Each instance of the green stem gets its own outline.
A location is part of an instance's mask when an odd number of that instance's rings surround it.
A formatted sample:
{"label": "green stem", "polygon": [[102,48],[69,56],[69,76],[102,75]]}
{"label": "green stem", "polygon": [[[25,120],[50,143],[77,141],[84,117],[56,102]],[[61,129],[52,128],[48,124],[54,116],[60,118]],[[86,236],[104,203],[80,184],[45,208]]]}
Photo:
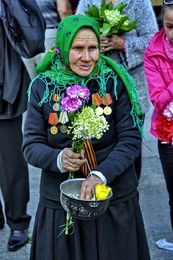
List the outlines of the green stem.
{"label": "green stem", "polygon": [[[76,153],[81,153],[83,146],[84,141],[82,140],[76,140],[78,141],[73,141],[72,144],[72,151]],[[66,213],[66,218],[65,231],[65,235],[68,235],[69,233],[69,228],[70,230],[71,226],[72,228],[74,223],[72,218],[70,214],[68,213]],[[69,176],[68,179],[73,179],[74,177],[74,172],[69,172]]]}

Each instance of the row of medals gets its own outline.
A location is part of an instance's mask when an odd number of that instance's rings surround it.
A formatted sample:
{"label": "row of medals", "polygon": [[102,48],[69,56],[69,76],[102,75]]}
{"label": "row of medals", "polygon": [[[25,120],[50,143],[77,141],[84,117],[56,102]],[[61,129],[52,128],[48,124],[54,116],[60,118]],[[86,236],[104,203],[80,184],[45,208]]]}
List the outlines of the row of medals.
{"label": "row of medals", "polygon": [[103,108],[99,106],[98,106],[95,111],[96,113],[96,115],[100,116],[104,114],[106,115],[110,115],[112,112],[112,111],[111,107],[107,106]]}
{"label": "row of medals", "polygon": [[[58,122],[62,124],[63,125],[60,125],[59,129],[61,133],[67,133],[67,126],[65,125],[69,120],[67,112],[63,111],[61,112],[60,113],[60,114]],[[97,106],[96,111],[95,109],[96,115],[100,116],[104,114],[106,115],[110,115],[112,112],[112,111],[111,107],[107,106],[106,105],[103,109],[101,106]],[[56,125],[52,125],[54,126],[51,126],[50,131],[53,135],[56,135],[58,132],[58,127]],[[53,106],[53,110],[57,112],[59,111],[59,105],[56,101]]]}
{"label": "row of medals", "polygon": [[[59,129],[61,133],[67,133],[67,126],[65,125],[69,120],[67,112],[63,111],[61,111],[59,117],[58,122],[62,124],[62,125],[59,126]],[[56,135],[58,132],[58,127],[56,125],[52,125],[54,126],[51,126],[50,131],[53,135]],[[53,108],[54,111],[58,112],[59,110],[59,105],[58,103],[54,103]]]}

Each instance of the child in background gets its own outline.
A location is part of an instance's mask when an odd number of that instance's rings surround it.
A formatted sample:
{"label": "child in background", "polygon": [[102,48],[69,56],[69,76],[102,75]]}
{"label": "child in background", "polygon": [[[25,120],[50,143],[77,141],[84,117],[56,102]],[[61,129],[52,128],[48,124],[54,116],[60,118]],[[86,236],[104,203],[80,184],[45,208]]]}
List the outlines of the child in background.
{"label": "child in background", "polygon": [[144,54],[144,64],[148,85],[150,98],[154,108],[153,115],[152,113],[151,127],[150,131],[158,140],[158,149],[161,163],[166,183],[166,185],[169,196],[170,216],[172,228],[173,230],[173,161],[173,0],[163,0],[162,12],[163,28],[158,32],[155,35],[151,40]]}

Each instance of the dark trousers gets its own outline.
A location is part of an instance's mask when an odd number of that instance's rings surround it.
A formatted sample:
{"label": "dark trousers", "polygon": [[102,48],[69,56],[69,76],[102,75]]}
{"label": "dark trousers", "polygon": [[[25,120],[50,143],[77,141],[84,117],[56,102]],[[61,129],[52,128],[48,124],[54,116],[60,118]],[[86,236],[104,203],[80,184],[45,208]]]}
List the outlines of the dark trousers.
{"label": "dark trousers", "polygon": [[28,229],[31,217],[26,213],[27,208],[27,204],[29,200],[29,184],[28,167],[21,150],[22,140],[22,116],[9,120],[0,120],[0,186],[1,188],[5,206],[5,212],[7,223],[12,230],[23,229]]}
{"label": "dark trousers", "polygon": [[161,141],[158,141],[158,152],[159,150],[160,159],[164,175],[167,189],[169,197],[170,215],[170,216],[172,227],[173,230],[173,146],[170,144],[162,144]]}
{"label": "dark trousers", "polygon": [[1,201],[0,204],[0,225],[4,224],[5,221],[3,213]]}

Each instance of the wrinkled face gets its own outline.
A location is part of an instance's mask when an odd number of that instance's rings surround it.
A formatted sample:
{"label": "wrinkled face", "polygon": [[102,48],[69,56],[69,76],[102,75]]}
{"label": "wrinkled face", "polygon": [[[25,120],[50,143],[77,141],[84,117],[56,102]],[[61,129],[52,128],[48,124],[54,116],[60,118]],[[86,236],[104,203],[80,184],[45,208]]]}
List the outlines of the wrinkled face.
{"label": "wrinkled face", "polygon": [[73,41],[69,54],[69,61],[71,70],[80,76],[86,77],[87,76],[93,71],[95,65],[99,58],[99,53],[98,42],[97,38],[95,34],[91,29],[87,28],[82,28],[84,29],[79,30],[76,35]]}
{"label": "wrinkled face", "polygon": [[173,44],[173,8],[169,9],[171,8],[165,8],[165,10],[163,20],[163,25],[165,29],[167,37],[169,38],[169,39]]}

